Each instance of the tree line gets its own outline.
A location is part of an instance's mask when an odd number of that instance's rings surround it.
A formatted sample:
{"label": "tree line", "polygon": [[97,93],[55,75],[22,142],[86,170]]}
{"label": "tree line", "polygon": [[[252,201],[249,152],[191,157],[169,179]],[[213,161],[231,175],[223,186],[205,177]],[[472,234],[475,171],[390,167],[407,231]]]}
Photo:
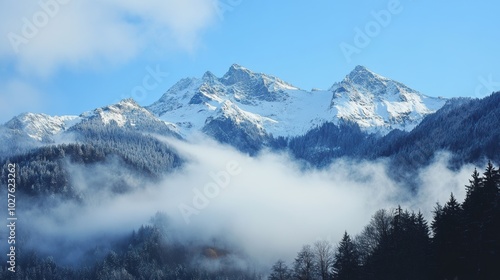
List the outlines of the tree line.
{"label": "tree line", "polygon": [[268,280],[347,280],[366,279],[370,280],[431,279],[441,280],[466,279],[489,280],[499,279],[500,275],[500,173],[490,162],[482,175],[476,170],[472,173],[472,178],[466,188],[466,199],[460,204],[452,193],[445,205],[437,204],[433,213],[433,219],[429,225],[422,213],[411,212],[398,207],[394,211],[379,210],[373,216],[370,222],[359,235],[353,238],[346,232],[335,248],[329,243],[325,241],[316,242],[313,246],[305,245],[298,253],[290,268],[283,260],[278,260],[273,266]]}
{"label": "tree line", "polygon": [[226,249],[213,245],[205,245],[195,241],[183,242],[176,241],[172,239],[174,229],[170,225],[167,217],[161,213],[157,213],[151,220],[149,224],[142,226],[123,238],[118,238],[109,244],[111,248],[103,252],[104,248],[95,247],[86,252],[73,267],[60,265],[51,256],[42,256],[34,250],[25,250],[21,247],[18,252],[18,264],[16,273],[9,272],[5,264],[0,265],[0,279],[11,280],[37,280],[41,279],[60,280],[146,280],[154,279],[177,280],[252,280],[263,279],[262,275],[250,268],[242,267],[241,262],[245,260],[243,256],[238,256]]}
{"label": "tree line", "polygon": [[[486,158],[496,161],[500,161],[500,131],[498,127],[500,120],[500,91],[489,96],[482,99],[454,98],[450,100],[438,111],[425,117],[419,125],[409,132],[394,129],[386,135],[369,134],[361,130],[356,123],[346,120],[340,120],[338,124],[326,122],[302,135],[293,137],[271,137],[266,141],[272,149],[289,151],[295,158],[302,160],[316,167],[326,167],[335,159],[343,157],[366,159],[389,158],[392,167],[399,176],[417,167],[429,165],[436,153],[444,150],[453,153],[450,160],[453,167],[459,167],[466,163],[480,162]],[[403,177],[401,181],[411,180],[412,175]]]}
{"label": "tree line", "polygon": [[[475,169],[466,188],[466,197],[461,203],[451,194],[449,200],[443,205],[437,204],[434,210],[432,221],[428,223],[421,212],[415,213],[398,207],[393,210],[379,210],[372,217],[370,221],[358,235],[352,236],[346,232],[336,246],[326,241],[319,241],[302,247],[291,264],[278,260],[269,271],[268,280],[354,280],[358,279],[379,280],[464,279],[495,280],[500,274],[500,170],[489,163],[482,175]],[[19,250],[19,266],[16,274],[7,271],[5,263],[0,266],[0,279],[177,279],[265,279],[264,275],[247,267],[242,269],[239,257],[229,248],[197,243],[172,241],[171,236],[175,235],[166,217],[159,214],[153,218],[150,225],[143,226],[126,237],[117,240],[105,251],[99,248],[87,252],[86,257],[75,267],[62,266],[49,256],[41,256],[33,251]]]}
{"label": "tree line", "polygon": [[[182,160],[169,146],[153,137],[132,131],[128,131],[115,127],[94,127],[90,129],[83,129],[81,124],[77,143],[53,145],[38,148],[25,153],[10,157],[1,161],[2,170],[0,174],[5,177],[7,163],[16,163],[19,167],[19,173],[17,179],[17,184],[22,187],[20,191],[32,197],[45,198],[58,195],[64,198],[78,199],[80,192],[74,187],[68,168],[69,164],[79,166],[83,169],[99,165],[104,166],[112,163],[119,164],[123,169],[139,178],[155,180],[182,164]],[[113,189],[112,192],[121,193],[125,188],[126,182],[118,181],[115,185],[123,185],[122,187]],[[106,182],[106,186],[112,186],[119,176],[110,176],[109,181]]]}

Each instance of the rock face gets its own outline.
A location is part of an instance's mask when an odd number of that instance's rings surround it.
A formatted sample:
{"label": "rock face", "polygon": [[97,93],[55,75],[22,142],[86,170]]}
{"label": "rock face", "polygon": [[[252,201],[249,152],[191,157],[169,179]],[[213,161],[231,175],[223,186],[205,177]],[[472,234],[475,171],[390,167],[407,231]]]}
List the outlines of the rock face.
{"label": "rock face", "polygon": [[25,113],[15,117],[0,127],[0,141],[4,144],[0,148],[0,157],[11,155],[27,151],[33,148],[51,144],[75,142],[75,137],[80,133],[82,125],[89,129],[101,129],[107,126],[114,126],[123,130],[130,130],[147,133],[155,133],[178,137],[180,136],[175,132],[175,126],[159,119],[149,111],[139,105],[133,99],[126,99],[116,104],[110,105],[77,115],[61,116],[51,116],[44,114]]}
{"label": "rock face", "polygon": [[343,81],[336,83],[328,90],[319,90],[307,91],[300,89],[273,76],[253,72],[239,65],[232,65],[224,76],[220,79],[210,72],[206,72],[201,79],[191,78],[181,80],[171,88],[156,102],[147,108],[160,118],[176,125],[181,134],[187,135],[195,131],[215,131],[212,121],[216,120],[220,123],[232,122],[235,126],[255,135],[298,136],[326,122],[350,121],[356,123],[366,132],[385,134],[394,129],[410,131],[427,115],[436,111],[446,103],[445,99],[428,97],[400,83],[374,73],[362,66],[357,66]]}
{"label": "rock face", "polygon": [[336,117],[346,119],[355,122],[362,128],[372,131],[380,131],[386,133],[393,129],[398,129],[408,131],[412,129],[421,122],[425,116],[438,110],[445,104],[446,99],[429,97],[414,90],[396,81],[386,78],[374,73],[362,66],[357,66],[350,74],[345,77],[343,81],[334,84],[331,88],[333,95],[330,106]]}
{"label": "rock face", "polygon": [[185,78],[176,83],[156,102],[145,108],[130,99],[84,113],[78,116],[52,116],[28,113],[16,117],[0,127],[0,139],[4,144],[1,154],[9,154],[9,150],[17,152],[39,146],[53,143],[68,132],[78,132],[79,128],[115,126],[121,129],[150,133],[184,136],[197,132],[204,133],[224,143],[230,144],[244,151],[257,151],[271,136],[297,137],[327,122],[337,124],[348,122],[357,124],[363,132],[384,135],[395,129],[410,131],[427,115],[433,113],[445,104],[445,99],[428,97],[400,83],[374,73],[362,66],[358,66],[340,82],[336,83],[328,90],[302,90],[276,77],[261,73],[256,73],[244,67],[235,64],[220,78],[208,71],[200,78]]}

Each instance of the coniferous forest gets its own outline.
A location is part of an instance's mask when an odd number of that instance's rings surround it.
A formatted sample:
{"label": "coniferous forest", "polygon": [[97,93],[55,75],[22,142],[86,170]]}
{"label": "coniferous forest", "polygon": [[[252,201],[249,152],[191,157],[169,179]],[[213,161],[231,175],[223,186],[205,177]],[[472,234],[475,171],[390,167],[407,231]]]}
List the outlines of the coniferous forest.
{"label": "coniferous forest", "polygon": [[[291,264],[279,259],[270,267],[269,274],[239,267],[235,258],[224,258],[232,253],[222,246],[191,243],[180,243],[169,237],[176,229],[171,227],[167,217],[159,212],[150,223],[111,243],[107,249],[97,248],[91,252],[87,252],[80,265],[59,265],[51,256],[40,256],[37,252],[21,250],[18,255],[19,266],[16,274],[10,273],[3,263],[0,279],[267,279],[271,280],[380,279],[388,280],[395,279],[482,279],[489,280],[498,279],[500,272],[500,170],[489,162],[482,174],[475,169],[466,187],[466,199],[459,203],[451,193],[449,199],[444,205],[436,204],[431,221],[426,221],[423,213],[410,211],[397,207],[390,210],[382,209],[376,212],[361,232],[354,236],[346,232],[336,245],[323,240],[310,245],[304,245]],[[220,260],[216,269],[205,264],[205,259]]]}
{"label": "coniferous forest", "polygon": [[[38,239],[37,233],[22,227],[18,229],[18,242],[32,246],[19,246],[16,252],[16,273],[10,272],[4,262],[0,267],[0,279],[279,279],[303,280],[346,279],[437,279],[500,279],[500,170],[490,162],[483,171],[474,170],[469,182],[463,182],[466,192],[465,200],[459,202],[452,192],[444,205],[437,204],[432,213],[414,212],[395,205],[393,209],[379,209],[361,232],[347,232],[337,241],[318,241],[302,247],[293,259],[264,263],[247,255],[236,244],[226,244],[224,240],[216,242],[199,241],[194,238],[179,239],[180,230],[165,214],[159,213],[141,227],[131,227],[117,235],[104,237],[97,242],[76,245],[67,240],[49,240],[54,250],[39,251],[40,244],[48,240]],[[66,204],[88,207],[96,196],[105,195],[116,197],[147,189],[143,183],[158,184],[166,174],[175,174],[188,161],[169,145],[154,136],[156,134],[176,136],[162,124],[145,122],[143,126],[121,128],[115,124],[104,126],[92,118],[71,128],[78,143],[48,145],[13,154],[5,153],[2,159],[2,178],[7,178],[8,162],[15,162],[19,167],[17,181],[21,195],[18,207],[26,212],[37,213],[34,217],[51,215]],[[357,124],[345,121],[338,124],[326,123],[299,137],[260,139],[245,134],[229,133],[239,139],[235,147],[251,147],[251,150],[239,149],[258,158],[258,152],[263,147],[252,143],[264,143],[274,150],[286,152],[305,165],[320,169],[331,164],[332,160],[344,157],[370,160],[385,159],[392,178],[402,186],[412,190],[419,186],[415,181],[419,169],[431,164],[438,151],[449,150],[452,154],[449,163],[452,170],[466,163],[478,163],[486,158],[498,161],[499,92],[481,100],[453,100],[436,113],[427,117],[412,132],[394,131],[383,137],[362,132]],[[79,252],[69,260],[67,252]],[[233,138],[219,139],[224,144]],[[345,227],[342,223],[334,227]],[[256,260],[260,265],[252,265]]]}
{"label": "coniferous forest", "polygon": [[68,0],[0,0],[0,130],[0,280],[500,280],[500,55],[496,46],[500,45],[499,1],[371,1],[135,0],[72,1]]}
{"label": "coniferous forest", "polygon": [[436,205],[431,222],[426,221],[422,213],[411,212],[398,207],[393,210],[379,210],[373,216],[370,222],[359,235],[352,237],[346,232],[341,240],[335,247],[324,242],[317,242],[313,246],[307,245],[303,247],[289,268],[281,259],[274,264],[269,280],[301,279],[340,279],[382,279],[386,280],[415,279],[497,279],[500,275],[500,172],[490,162],[482,175],[475,169],[467,187],[467,195],[464,201],[459,203],[451,193],[449,200],[443,205]]}

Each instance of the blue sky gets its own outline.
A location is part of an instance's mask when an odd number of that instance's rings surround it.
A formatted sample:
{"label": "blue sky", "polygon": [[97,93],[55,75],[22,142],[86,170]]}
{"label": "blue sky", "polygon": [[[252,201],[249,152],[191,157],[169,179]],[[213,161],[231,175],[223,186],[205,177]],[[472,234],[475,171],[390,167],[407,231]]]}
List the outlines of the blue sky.
{"label": "blue sky", "polygon": [[4,122],[18,114],[27,111],[48,113],[52,115],[77,114],[132,96],[142,105],[148,105],[158,99],[171,86],[183,77],[200,77],[207,69],[221,77],[234,62],[258,72],[271,74],[304,89],[318,88],[325,89],[341,79],[357,65],[363,65],[380,74],[397,80],[427,95],[450,97],[461,96],[482,97],[500,88],[500,57],[498,44],[500,40],[499,1],[490,1],[370,0],[265,1],[261,0],[152,0],[148,1],[122,0],[85,1],[81,0],[0,1],[0,122]]}

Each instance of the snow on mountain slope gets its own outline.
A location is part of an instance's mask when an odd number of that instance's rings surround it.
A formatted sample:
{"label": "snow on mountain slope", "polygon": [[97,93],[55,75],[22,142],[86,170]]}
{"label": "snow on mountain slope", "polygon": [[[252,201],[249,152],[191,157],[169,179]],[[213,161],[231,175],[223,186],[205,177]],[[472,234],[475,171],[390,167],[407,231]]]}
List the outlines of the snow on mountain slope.
{"label": "snow on mountain slope", "polygon": [[163,120],[174,123],[183,135],[202,130],[211,119],[224,117],[253,124],[259,131],[276,136],[295,136],[304,134],[309,130],[327,121],[337,123],[342,119],[356,122],[364,131],[385,134],[394,129],[411,130],[428,114],[434,112],[445,104],[445,99],[428,97],[399,83],[376,74],[361,66],[356,67],[342,82],[333,85],[330,90],[322,90],[304,91],[273,76],[260,73],[255,73],[239,65],[232,65],[222,78],[218,78],[210,72],[206,72],[201,79],[191,78],[181,80],[166,92],[161,99],[147,108]]}
{"label": "snow on mountain slope", "polygon": [[165,126],[171,129],[175,129],[175,126],[169,123],[160,120],[149,111],[139,105],[132,99],[125,99],[116,104],[98,108],[92,111],[86,112],[81,115],[85,120],[90,120],[101,123],[103,125],[107,125],[114,124],[120,127],[130,128],[145,129],[145,126],[156,126],[161,127]]}
{"label": "snow on mountain slope", "polygon": [[341,118],[356,122],[362,128],[372,131],[376,131],[387,132],[393,129],[410,130],[414,128],[428,114],[435,112],[445,104],[446,99],[429,97],[418,92],[396,81],[386,78],[374,73],[362,66],[357,66],[350,74],[345,77],[343,81],[334,84],[330,90],[333,94],[330,107],[337,118]]}
{"label": "snow on mountain slope", "polygon": [[24,113],[12,119],[5,124],[5,128],[13,131],[17,131],[19,134],[23,134],[37,141],[43,142],[50,141],[51,137],[61,132],[66,130],[82,120],[77,116],[51,116],[44,114]]}
{"label": "snow on mountain slope", "polygon": [[362,66],[357,67],[339,83],[335,83],[329,90],[304,91],[274,76],[253,72],[246,68],[235,64],[220,78],[207,71],[202,78],[187,78],[181,80],[173,86],[156,102],[147,108],[143,108],[131,99],[83,113],[79,116],[52,116],[28,113],[16,117],[0,127],[0,142],[9,143],[0,153],[5,154],[22,146],[26,149],[56,142],[57,136],[66,132],[77,133],[84,130],[113,125],[124,129],[147,133],[167,134],[178,137],[178,133],[185,136],[200,131],[229,143],[238,142],[243,150],[248,145],[254,145],[256,150],[266,139],[267,135],[282,136],[299,136],[326,122],[338,123],[344,120],[355,122],[365,131],[384,134],[396,128],[408,131],[417,125],[426,115],[434,112],[445,104],[445,99],[428,97],[397,82],[374,73]]}
{"label": "snow on mountain slope", "polygon": [[263,128],[268,132],[272,132],[272,127],[278,121],[273,118],[274,114],[266,114],[268,104],[279,107],[285,104],[289,98],[288,93],[300,90],[276,77],[253,72],[239,65],[232,65],[229,70],[222,78],[218,78],[210,72],[206,72],[201,79],[189,78],[181,80],[170,89],[156,102],[147,108],[162,119],[176,124],[182,134],[187,135],[194,131],[201,131],[208,120],[223,116],[233,119],[237,122],[243,120]]}
{"label": "snow on mountain slope", "polygon": [[[164,133],[177,136],[174,125],[160,120],[149,111],[139,105],[133,99],[127,99],[118,103],[100,108],[84,113],[79,116],[51,116],[44,114],[25,113],[15,117],[0,127],[1,136],[0,139],[1,143],[16,142],[22,143],[19,148],[23,148],[22,146],[27,149],[56,142],[57,137],[67,132],[74,132],[78,133],[78,129],[71,129],[76,128],[83,123],[90,124],[94,126],[116,125],[125,129],[131,129],[145,132]],[[1,154],[8,154],[8,150],[0,150]]]}
{"label": "snow on mountain slope", "polygon": [[25,113],[15,117],[3,125],[0,125],[0,157],[22,153],[34,148],[54,143],[57,136],[81,121],[81,118],[77,116],[51,116],[44,114]]}

